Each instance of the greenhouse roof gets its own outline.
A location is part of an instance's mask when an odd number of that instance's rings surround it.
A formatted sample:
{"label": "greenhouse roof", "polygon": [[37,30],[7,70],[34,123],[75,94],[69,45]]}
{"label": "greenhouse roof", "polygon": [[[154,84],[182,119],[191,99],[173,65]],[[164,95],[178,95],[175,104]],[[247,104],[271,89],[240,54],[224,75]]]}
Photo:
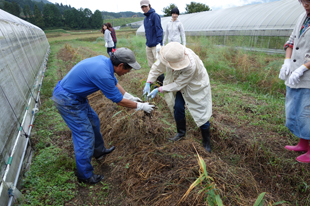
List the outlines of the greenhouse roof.
{"label": "greenhouse roof", "polygon": [[[232,35],[231,32],[238,31],[255,31],[286,30],[292,30],[299,16],[305,11],[302,5],[296,0],[281,0],[281,1],[237,7],[214,11],[209,11],[189,14],[181,15],[180,14],[179,19],[182,23],[187,34],[197,34],[197,32],[203,32],[207,35],[212,35],[213,31],[215,36],[220,32]],[[165,28],[167,24],[171,19],[171,17],[164,17],[162,20],[162,27]],[[137,34],[144,34],[144,27],[143,25],[137,30]],[[275,34],[268,33],[272,35],[278,35]]]}

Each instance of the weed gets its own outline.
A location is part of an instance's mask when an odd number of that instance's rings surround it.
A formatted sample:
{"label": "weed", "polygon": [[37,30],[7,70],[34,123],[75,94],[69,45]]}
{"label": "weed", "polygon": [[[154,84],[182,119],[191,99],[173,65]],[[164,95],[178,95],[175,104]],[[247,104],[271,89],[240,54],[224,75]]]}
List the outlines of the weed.
{"label": "weed", "polygon": [[29,203],[37,205],[41,202],[45,204],[60,205],[74,197],[76,192],[75,189],[75,184],[71,182],[75,177],[75,176],[72,170],[75,166],[75,163],[73,159],[67,157],[64,152],[53,146],[46,148],[41,150],[39,154],[37,154],[30,171],[25,174],[24,187],[23,191],[26,191],[25,197]]}
{"label": "weed", "polygon": [[[200,175],[197,180],[193,183],[192,184],[179,202],[178,204],[179,204],[185,199],[186,199],[189,194],[196,186],[201,185],[202,188],[198,193],[206,194],[207,196],[206,203],[209,205],[215,205],[222,206],[223,204],[222,200],[219,195],[216,188],[216,184],[214,182],[213,178],[209,176],[206,167],[206,165],[203,159],[198,153],[195,147],[194,147],[196,151],[197,155],[198,162],[200,169],[199,171]],[[203,183],[205,179],[205,183],[203,185]]]}

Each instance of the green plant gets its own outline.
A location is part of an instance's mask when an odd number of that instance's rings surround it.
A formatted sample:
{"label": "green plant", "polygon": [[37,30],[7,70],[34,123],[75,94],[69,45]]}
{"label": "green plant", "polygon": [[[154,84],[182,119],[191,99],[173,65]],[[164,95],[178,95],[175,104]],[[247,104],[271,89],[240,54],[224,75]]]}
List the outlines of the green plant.
{"label": "green plant", "polygon": [[265,194],[265,192],[264,192],[260,194],[255,202],[253,206],[263,206],[264,201],[263,198]]}
{"label": "green plant", "polygon": [[215,205],[222,206],[223,204],[222,200],[216,189],[216,185],[213,178],[209,176],[206,167],[206,165],[203,159],[198,153],[195,147],[194,147],[196,151],[197,155],[197,159],[200,169],[199,171],[200,175],[191,185],[187,191],[183,196],[179,202],[178,204],[179,204],[185,199],[186,199],[189,194],[196,186],[201,185],[202,189],[197,193],[207,195],[207,201],[206,199],[207,204],[211,206]]}
{"label": "green plant", "polygon": [[22,205],[27,205],[27,202],[36,205],[46,204],[59,205],[71,199],[75,196],[75,183],[72,183],[72,181],[75,177],[75,176],[72,170],[75,168],[75,161],[67,156],[65,152],[53,146],[40,150],[33,163],[30,171],[26,173],[26,177],[24,181],[24,191],[26,191],[25,197],[28,201]]}

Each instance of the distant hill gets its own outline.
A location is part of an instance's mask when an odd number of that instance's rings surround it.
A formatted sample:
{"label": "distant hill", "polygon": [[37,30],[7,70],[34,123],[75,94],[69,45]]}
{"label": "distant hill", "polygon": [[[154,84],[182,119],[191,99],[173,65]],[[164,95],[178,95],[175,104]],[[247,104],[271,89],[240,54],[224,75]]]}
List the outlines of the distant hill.
{"label": "distant hill", "polygon": [[52,3],[47,0],[33,0],[31,1],[37,2],[41,2],[41,1],[46,4],[49,3],[50,4],[54,4]]}
{"label": "distant hill", "polygon": [[143,13],[139,12],[133,12],[129,11],[123,12],[117,12],[119,13],[105,11],[101,11],[102,15],[103,18],[106,19],[120,18],[137,17],[144,17]]}

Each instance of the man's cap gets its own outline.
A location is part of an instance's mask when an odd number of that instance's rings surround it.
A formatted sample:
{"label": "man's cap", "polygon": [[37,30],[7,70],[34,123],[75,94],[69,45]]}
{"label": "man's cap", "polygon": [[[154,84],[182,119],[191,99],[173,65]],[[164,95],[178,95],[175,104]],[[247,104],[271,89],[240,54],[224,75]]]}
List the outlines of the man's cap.
{"label": "man's cap", "polygon": [[143,6],[149,6],[150,5],[150,1],[148,0],[141,0],[140,3],[141,8]]}
{"label": "man's cap", "polygon": [[122,47],[123,48],[118,48],[114,53],[114,55],[120,62],[125,63],[126,63],[134,69],[139,70],[141,67],[139,63],[137,62],[134,54],[130,49]]}

